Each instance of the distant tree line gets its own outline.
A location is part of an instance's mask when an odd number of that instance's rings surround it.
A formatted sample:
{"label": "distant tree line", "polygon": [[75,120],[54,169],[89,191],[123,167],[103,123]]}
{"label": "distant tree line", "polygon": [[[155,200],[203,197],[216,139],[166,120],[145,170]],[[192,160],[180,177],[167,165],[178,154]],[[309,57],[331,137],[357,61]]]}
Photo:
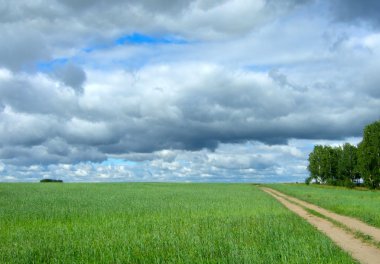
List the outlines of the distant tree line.
{"label": "distant tree line", "polygon": [[362,184],[372,189],[380,187],[380,120],[368,125],[364,128],[363,139],[357,146],[346,143],[342,146],[336,147],[316,145],[310,154],[308,160],[309,162],[308,169],[311,175],[304,181],[308,184],[312,182],[319,183],[351,187]]}
{"label": "distant tree line", "polygon": [[50,179],[41,179],[40,182],[43,183],[53,182],[62,183],[63,181],[64,180]]}

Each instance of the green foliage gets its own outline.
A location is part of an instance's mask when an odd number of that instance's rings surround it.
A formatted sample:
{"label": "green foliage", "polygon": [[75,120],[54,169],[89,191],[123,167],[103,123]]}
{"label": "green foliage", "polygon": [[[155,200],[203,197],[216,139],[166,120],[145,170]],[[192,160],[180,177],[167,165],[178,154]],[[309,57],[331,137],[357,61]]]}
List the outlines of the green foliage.
{"label": "green foliage", "polygon": [[366,126],[364,130],[363,140],[359,145],[359,156],[358,154],[359,168],[360,170],[366,185],[372,188],[378,188],[380,184],[380,121],[378,121]]}
{"label": "green foliage", "polygon": [[324,181],[328,183],[333,185],[337,185],[338,184],[338,180],[339,178],[337,174],[338,170],[338,162],[340,154],[340,148],[334,148],[330,146],[324,146],[323,158],[322,163],[322,172],[324,176]]}
{"label": "green foliage", "polygon": [[63,181],[64,180],[49,179],[43,179],[39,181],[42,183],[51,183],[49,182],[62,183]]}
{"label": "green foliage", "polygon": [[349,143],[345,143],[342,148],[341,151],[338,164],[338,174],[345,186],[350,187],[360,179],[360,175],[357,169],[358,158],[357,155],[357,148]]}
{"label": "green foliage", "polygon": [[307,177],[305,180],[305,184],[309,185],[313,179],[311,176]]}
{"label": "green foliage", "polygon": [[328,183],[336,185],[338,181],[337,175],[339,159],[341,150],[339,148],[335,148],[328,146],[324,146],[318,145],[314,147],[314,151],[310,153],[309,158],[309,163],[308,168],[310,172],[310,177],[318,183]]}
{"label": "green foliage", "polygon": [[355,190],[338,187],[322,185],[309,185],[309,186],[301,184],[271,184],[270,187],[303,200],[320,206],[340,214],[351,216],[360,219],[369,224],[380,228],[380,191],[360,190]]}
{"label": "green foliage", "polygon": [[304,182],[308,184],[313,181],[317,183],[324,183],[334,185],[345,186],[351,188],[359,184],[362,179],[365,185],[373,189],[380,187],[380,120],[365,127],[364,131],[363,140],[357,147],[346,143],[341,147],[336,147],[316,145],[313,150],[309,155],[309,163],[308,168],[310,175]]}
{"label": "green foliage", "polygon": [[348,254],[340,249],[325,236],[310,225],[285,208],[274,199],[255,186],[246,184],[186,184],[136,183],[120,184],[0,184],[0,263],[355,263]]}
{"label": "green foliage", "polygon": [[324,179],[322,171],[323,148],[323,146],[317,145],[315,147],[314,145],[314,150],[309,155],[309,162],[308,169],[310,173],[310,179],[309,183],[313,178],[317,183],[323,182]]}

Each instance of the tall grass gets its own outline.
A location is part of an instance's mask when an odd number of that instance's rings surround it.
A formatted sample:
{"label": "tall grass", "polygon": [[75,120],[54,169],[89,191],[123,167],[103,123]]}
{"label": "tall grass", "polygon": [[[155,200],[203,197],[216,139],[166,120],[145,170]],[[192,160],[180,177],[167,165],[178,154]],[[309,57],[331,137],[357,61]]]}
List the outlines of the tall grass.
{"label": "tall grass", "polygon": [[371,225],[378,227],[380,227],[380,191],[362,190],[349,189],[341,187],[336,187],[319,185],[289,184],[275,184],[267,186],[283,192],[287,194],[292,195],[301,199],[315,204],[338,213],[358,218]]}
{"label": "tall grass", "polygon": [[119,183],[117,184],[0,184],[0,263],[353,263],[352,259],[338,248],[327,238],[305,222],[287,210],[275,200],[252,185],[234,184],[207,184]]}

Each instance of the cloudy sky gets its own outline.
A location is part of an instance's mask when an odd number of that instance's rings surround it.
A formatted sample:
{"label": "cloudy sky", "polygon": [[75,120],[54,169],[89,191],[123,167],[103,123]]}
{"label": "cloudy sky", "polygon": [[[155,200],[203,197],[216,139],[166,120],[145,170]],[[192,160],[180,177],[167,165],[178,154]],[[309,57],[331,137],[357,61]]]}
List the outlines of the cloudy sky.
{"label": "cloudy sky", "polygon": [[380,1],[374,0],[192,0],[128,0],[36,0],[0,1],[0,181],[37,181],[42,178],[58,178],[67,181],[137,181],[256,182],[303,181],[307,174],[307,157],[314,144],[341,144],[346,141],[356,144],[360,141],[363,126],[380,118]]}

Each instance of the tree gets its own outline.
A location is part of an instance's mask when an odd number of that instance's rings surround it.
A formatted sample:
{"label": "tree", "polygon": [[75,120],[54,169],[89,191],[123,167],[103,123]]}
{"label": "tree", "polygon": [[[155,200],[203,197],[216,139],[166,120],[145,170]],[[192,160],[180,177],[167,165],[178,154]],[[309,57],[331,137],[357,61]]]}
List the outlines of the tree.
{"label": "tree", "polygon": [[308,161],[309,161],[308,169],[310,173],[310,177],[306,180],[310,183],[313,178],[317,183],[319,183],[323,181],[322,176],[322,166],[323,150],[323,146],[319,145],[315,145],[313,150],[309,155]]}
{"label": "tree", "polygon": [[313,150],[309,155],[309,162],[308,169],[310,173],[310,177],[306,180],[310,183],[313,178],[317,183],[327,183],[336,185],[338,181],[337,176],[338,166],[339,154],[341,150],[338,148],[334,148],[330,146],[326,146],[316,145]]}
{"label": "tree", "polygon": [[371,188],[378,188],[380,184],[380,120],[366,126],[364,130],[363,138],[362,142],[358,145],[358,157],[359,169],[362,176],[365,184]]}
{"label": "tree", "polygon": [[330,146],[324,146],[323,149],[322,170],[322,176],[325,182],[329,184],[336,185],[338,184],[338,162],[341,150],[340,148],[336,147],[335,148]]}
{"label": "tree", "polygon": [[360,178],[360,174],[358,173],[357,166],[358,161],[357,152],[357,147],[352,145],[348,143],[345,143],[341,149],[341,150],[338,163],[338,178],[339,176],[340,185],[344,185],[348,187],[352,187]]}
{"label": "tree", "polygon": [[316,145],[313,150],[309,155],[309,162],[308,169],[311,175],[304,181],[309,184],[313,179],[318,183],[326,183],[336,185],[343,185],[351,187],[355,184],[357,184],[359,179],[364,179],[364,184],[371,188],[376,188],[380,187],[380,120],[368,125],[364,129],[363,141],[356,147],[346,143],[341,147],[336,147]]}

